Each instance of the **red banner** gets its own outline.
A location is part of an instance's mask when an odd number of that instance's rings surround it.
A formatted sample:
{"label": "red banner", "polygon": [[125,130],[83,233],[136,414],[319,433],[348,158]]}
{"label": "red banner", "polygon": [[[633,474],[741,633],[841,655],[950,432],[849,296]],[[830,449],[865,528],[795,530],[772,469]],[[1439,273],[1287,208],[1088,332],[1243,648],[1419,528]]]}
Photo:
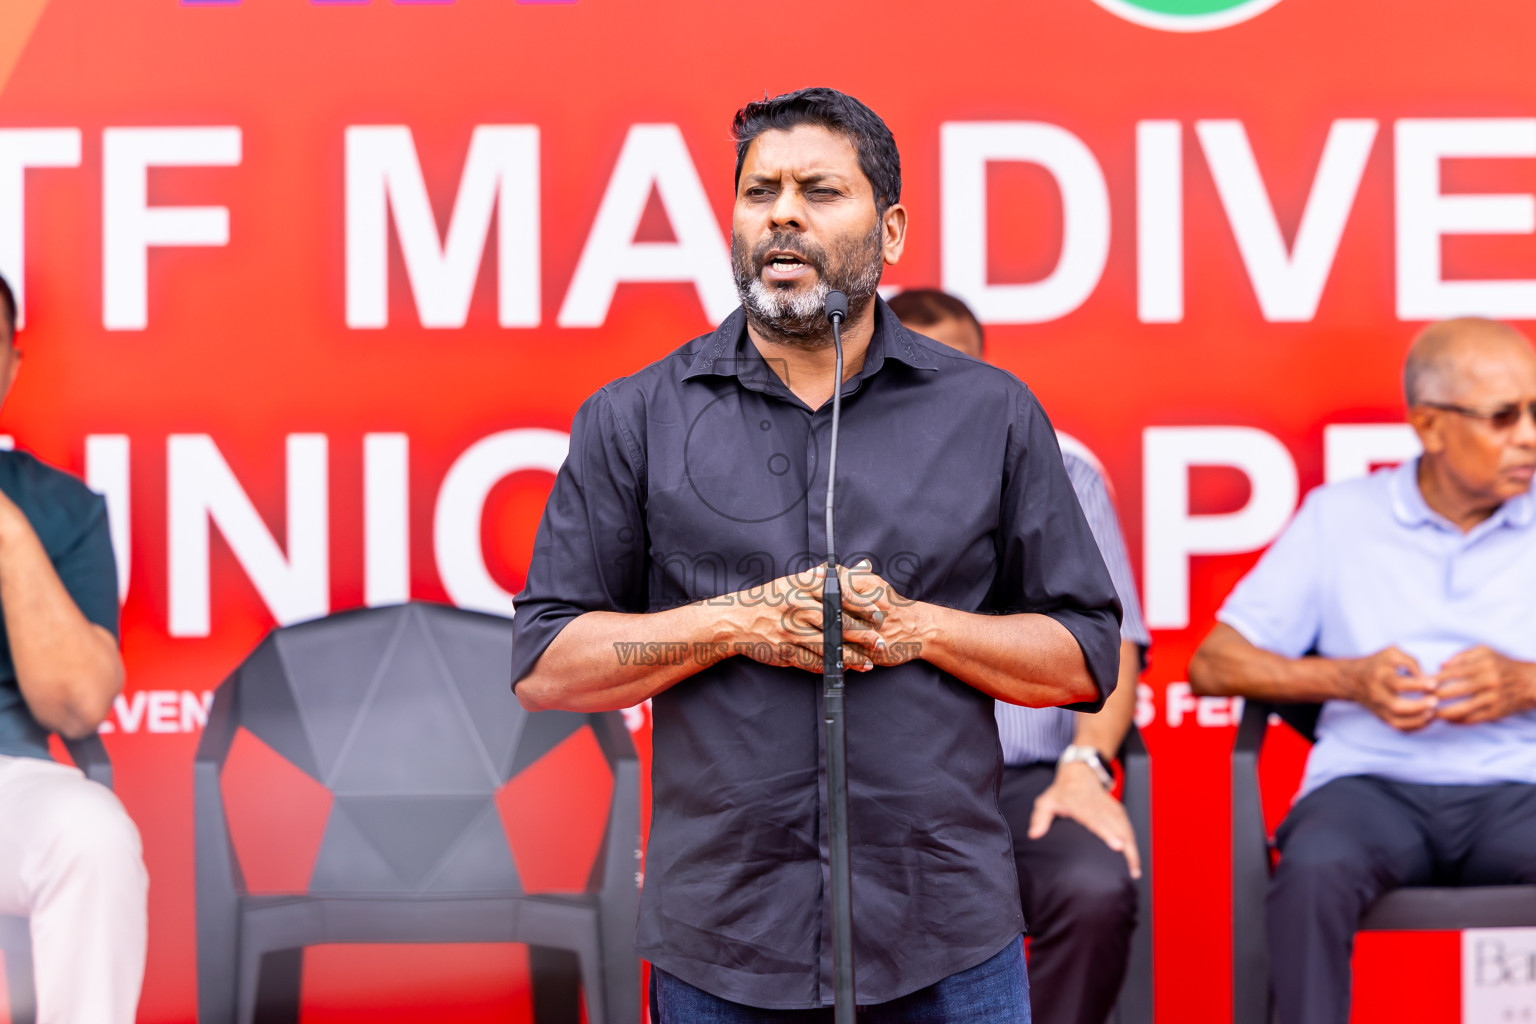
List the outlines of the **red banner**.
{"label": "red banner", "polygon": [[[1311,486],[1410,454],[1398,400],[1400,357],[1419,322],[1465,311],[1536,320],[1536,85],[1527,68],[1536,9],[1519,2],[1296,0],[1056,0],[1048,4],[838,2],[772,9],[697,0],[446,0],[10,0],[0,15],[0,269],[22,290],[24,370],[0,426],[41,457],[79,473],[108,496],[126,584],[123,639],[129,682],[106,726],[121,796],[143,832],[151,880],[151,949],[141,1020],[190,1020],[196,1012],[190,764],[211,692],[272,625],[410,596],[502,612],[521,583],[537,520],[575,408],[587,394],[707,329],[736,304],[727,261],[734,110],[746,100],[810,84],[831,84],[861,97],[889,122],[903,153],[910,243],[885,283],[963,293],[987,324],[990,357],[1031,383],[1058,426],[1092,449],[1111,475],[1156,640],[1138,714],[1154,758],[1157,1006],[1166,1021],[1228,1020],[1227,762],[1236,707],[1189,695],[1184,666],[1223,597]],[[324,950],[310,953],[306,1013],[374,1019],[415,999],[470,1017],[527,997],[512,952]],[[250,780],[229,795],[251,880],[281,888],[303,878],[319,836],[302,785],[249,736],[235,751]],[[556,823],[606,793],[596,749],[572,747],[506,799],[506,814]],[[600,807],[556,843],[515,851],[530,888],[581,886],[602,825]],[[266,788],[290,785],[293,830],[277,842],[262,826]],[[1282,811],[1302,753],[1293,746],[1273,765],[1272,810]],[[1455,1006],[1455,964],[1446,961],[1429,996]]]}

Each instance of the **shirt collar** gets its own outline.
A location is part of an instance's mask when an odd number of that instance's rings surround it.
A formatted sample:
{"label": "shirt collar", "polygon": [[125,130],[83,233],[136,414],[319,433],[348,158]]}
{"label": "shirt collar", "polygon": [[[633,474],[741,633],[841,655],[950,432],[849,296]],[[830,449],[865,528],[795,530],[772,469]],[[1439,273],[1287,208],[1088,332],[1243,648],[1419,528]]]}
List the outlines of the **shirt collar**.
{"label": "shirt collar", "polygon": [[[1418,482],[1419,456],[1401,463],[1393,472],[1392,487],[1393,510],[1397,519],[1405,526],[1414,527],[1426,524],[1438,525],[1459,532],[1456,527],[1429,506],[1425,500]],[[1536,498],[1529,491],[1506,501],[1487,519],[1471,532],[1480,533],[1505,525],[1517,528],[1529,527],[1536,518]]]}
{"label": "shirt collar", "polygon": [[[772,371],[747,334],[745,310],[739,306],[720,325],[700,348],[683,379],[688,380],[703,376],[734,376],[743,381],[765,381]],[[940,368],[931,355],[915,342],[911,333],[903,326],[884,301],[877,297],[875,301],[875,328],[861,370],[853,380],[862,381],[880,370],[888,358],[921,370],[936,371]]]}

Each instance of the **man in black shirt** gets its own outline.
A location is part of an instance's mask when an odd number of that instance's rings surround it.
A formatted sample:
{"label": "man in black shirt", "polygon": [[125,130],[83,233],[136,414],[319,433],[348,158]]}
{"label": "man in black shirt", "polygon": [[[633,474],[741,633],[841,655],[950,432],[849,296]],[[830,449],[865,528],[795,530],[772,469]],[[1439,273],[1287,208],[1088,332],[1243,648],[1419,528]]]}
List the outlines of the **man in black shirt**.
{"label": "man in black shirt", "polygon": [[906,223],[896,146],[882,120],[857,100],[829,89],[810,89],[747,105],[736,115],[737,193],[733,219],[733,265],[744,308],[663,360],[601,389],[579,410],[517,605],[513,684],[524,707],[600,710],[654,701],[653,817],[636,948],[653,963],[653,1008],[660,1021],[818,1019],[832,1000],[825,778],[820,722],[820,569],[834,355],[823,298],[833,288],[849,296],[836,518],[847,583],[848,751],[857,994],[873,1020],[1027,1021],[1018,891],[1009,832],[996,803],[1002,767],[992,701],[1097,708],[1116,683],[1119,606],[1042,409],[1018,379],[905,330],[875,294],[883,265],[900,259]]}
{"label": "man in black shirt", "polygon": [[[43,1024],[132,1024],[146,957],[146,878],[137,830],[114,795],[72,768],[52,762],[48,748],[49,732],[77,738],[96,731],[123,684],[123,670],[117,647],[118,600],[116,574],[104,501],[77,480],[21,452],[0,452],[0,760],[0,914],[29,917],[37,997],[37,1020]],[[13,384],[21,356],[14,344],[16,304],[9,286],[0,278],[0,403]]]}

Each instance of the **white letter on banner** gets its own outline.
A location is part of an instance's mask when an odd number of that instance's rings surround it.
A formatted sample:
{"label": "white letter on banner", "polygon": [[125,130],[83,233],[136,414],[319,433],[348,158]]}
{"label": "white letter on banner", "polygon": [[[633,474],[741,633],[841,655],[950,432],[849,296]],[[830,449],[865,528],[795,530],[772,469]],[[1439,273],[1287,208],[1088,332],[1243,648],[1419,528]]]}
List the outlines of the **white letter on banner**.
{"label": "white letter on banner", "polygon": [[1536,318],[1536,280],[1444,280],[1441,243],[1443,236],[1459,234],[1527,234],[1536,229],[1536,202],[1530,194],[1442,195],[1440,161],[1447,158],[1501,158],[1536,157],[1536,118],[1499,119],[1404,119],[1396,122],[1397,313],[1400,320],[1430,320],[1467,315],[1514,319]]}
{"label": "white letter on banner", "polygon": [[287,554],[280,548],[209,435],[201,435],[171,435],[168,444],[169,635],[180,637],[208,636],[210,629],[209,521],[215,524],[279,625],[318,617],[329,612],[327,437],[320,434],[292,434],[287,437]]}
{"label": "white letter on banner", "polygon": [[481,544],[483,507],[493,487],[503,478],[518,471],[539,470],[555,474],[563,463],[569,447],[569,436],[562,432],[536,428],[507,430],[484,438],[467,449],[450,468],[438,495],[434,519],[434,547],[439,577],[452,602],[461,607],[512,617],[513,600],[493,579],[487,569]]}
{"label": "white letter on banner", "polygon": [[199,127],[191,128],[107,128],[103,134],[103,326],[110,330],[142,330],[147,326],[148,250],[151,246],[223,246],[229,243],[229,213],[226,207],[149,207],[148,202],[148,168],[153,167],[216,167],[240,165],[242,157],[242,135],[238,127]]}
{"label": "white letter on banner", "polygon": [[[559,327],[599,327],[604,322],[618,283],[692,281],[709,319],[717,323],[735,309],[739,301],[731,271],[729,251],[679,127],[674,124],[638,124],[631,126],[558,316]],[[653,187],[672,227],[676,242],[633,242]]]}
{"label": "white letter on banner", "polygon": [[501,327],[537,327],[540,321],[539,129],[535,126],[480,125],[474,129],[445,239],[441,242],[410,129],[403,126],[351,126],[345,132],[346,320],[350,329],[384,328],[388,321],[388,215],[393,210],[397,236],[422,327],[459,328],[464,327],[498,198],[498,322]]}
{"label": "white letter on banner", "polygon": [[[1298,493],[1297,469],[1289,452],[1279,440],[1264,431],[1247,427],[1153,427],[1144,431],[1144,517],[1146,614],[1149,626],[1156,628],[1186,628],[1189,623],[1190,555],[1238,553],[1259,549],[1276,537],[1295,510]],[[1238,469],[1250,479],[1251,496],[1244,508],[1231,513],[1192,515],[1189,509],[1189,469],[1194,466],[1218,466]]]}
{"label": "white letter on banner", "polygon": [[409,473],[408,436],[402,433],[371,433],[364,436],[364,580],[365,602],[370,607],[403,603],[410,600]]}
{"label": "white letter on banner", "polygon": [[73,128],[0,130],[0,273],[10,284],[16,299],[16,325],[18,329],[25,326],[26,293],[25,280],[25,169],[32,167],[78,167],[81,161],[82,139],[80,130]]}
{"label": "white letter on banner", "polygon": [[1244,127],[1236,120],[1197,121],[1196,130],[1264,318],[1271,322],[1308,322],[1314,317],[1369,158],[1378,127],[1376,120],[1340,118],[1333,123],[1289,254]]}
{"label": "white letter on banner", "polygon": [[[1098,284],[1106,264],[1110,240],[1110,206],[1106,182],[1096,158],[1079,138],[1059,126],[1034,122],[952,122],[941,125],[942,211],[942,275],[944,288],[964,298],[984,323],[1040,323],[1063,317],[1081,306]],[[1025,284],[989,284],[987,268],[987,163],[1002,161],[1037,163],[1052,174],[1060,191],[1063,209],[1063,243],[1056,267],[1044,280]]]}
{"label": "white letter on banner", "polygon": [[1329,424],[1324,427],[1325,482],[1330,483],[1369,475],[1376,466],[1403,462],[1420,454],[1422,446],[1415,431],[1406,423],[1380,424]]}
{"label": "white letter on banner", "polygon": [[85,474],[87,485],[104,496],[108,515],[110,536],[115,558],[120,604],[127,598],[131,565],[130,550],[130,443],[127,435],[87,435],[85,451]]}
{"label": "white letter on banner", "polygon": [[1138,318],[1142,323],[1178,323],[1184,316],[1184,275],[1182,129],[1178,121],[1149,120],[1138,122],[1136,132],[1137,192]]}

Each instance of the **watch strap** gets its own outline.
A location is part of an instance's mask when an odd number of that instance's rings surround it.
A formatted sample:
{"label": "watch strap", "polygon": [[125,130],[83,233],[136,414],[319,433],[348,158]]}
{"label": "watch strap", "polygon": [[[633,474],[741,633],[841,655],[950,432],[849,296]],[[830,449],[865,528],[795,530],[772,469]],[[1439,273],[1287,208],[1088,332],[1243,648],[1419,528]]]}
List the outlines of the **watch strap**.
{"label": "watch strap", "polygon": [[1058,760],[1058,766],[1074,763],[1083,763],[1090,768],[1106,790],[1112,789],[1114,784],[1113,776],[1106,767],[1097,749],[1088,745],[1073,744],[1064,749]]}

